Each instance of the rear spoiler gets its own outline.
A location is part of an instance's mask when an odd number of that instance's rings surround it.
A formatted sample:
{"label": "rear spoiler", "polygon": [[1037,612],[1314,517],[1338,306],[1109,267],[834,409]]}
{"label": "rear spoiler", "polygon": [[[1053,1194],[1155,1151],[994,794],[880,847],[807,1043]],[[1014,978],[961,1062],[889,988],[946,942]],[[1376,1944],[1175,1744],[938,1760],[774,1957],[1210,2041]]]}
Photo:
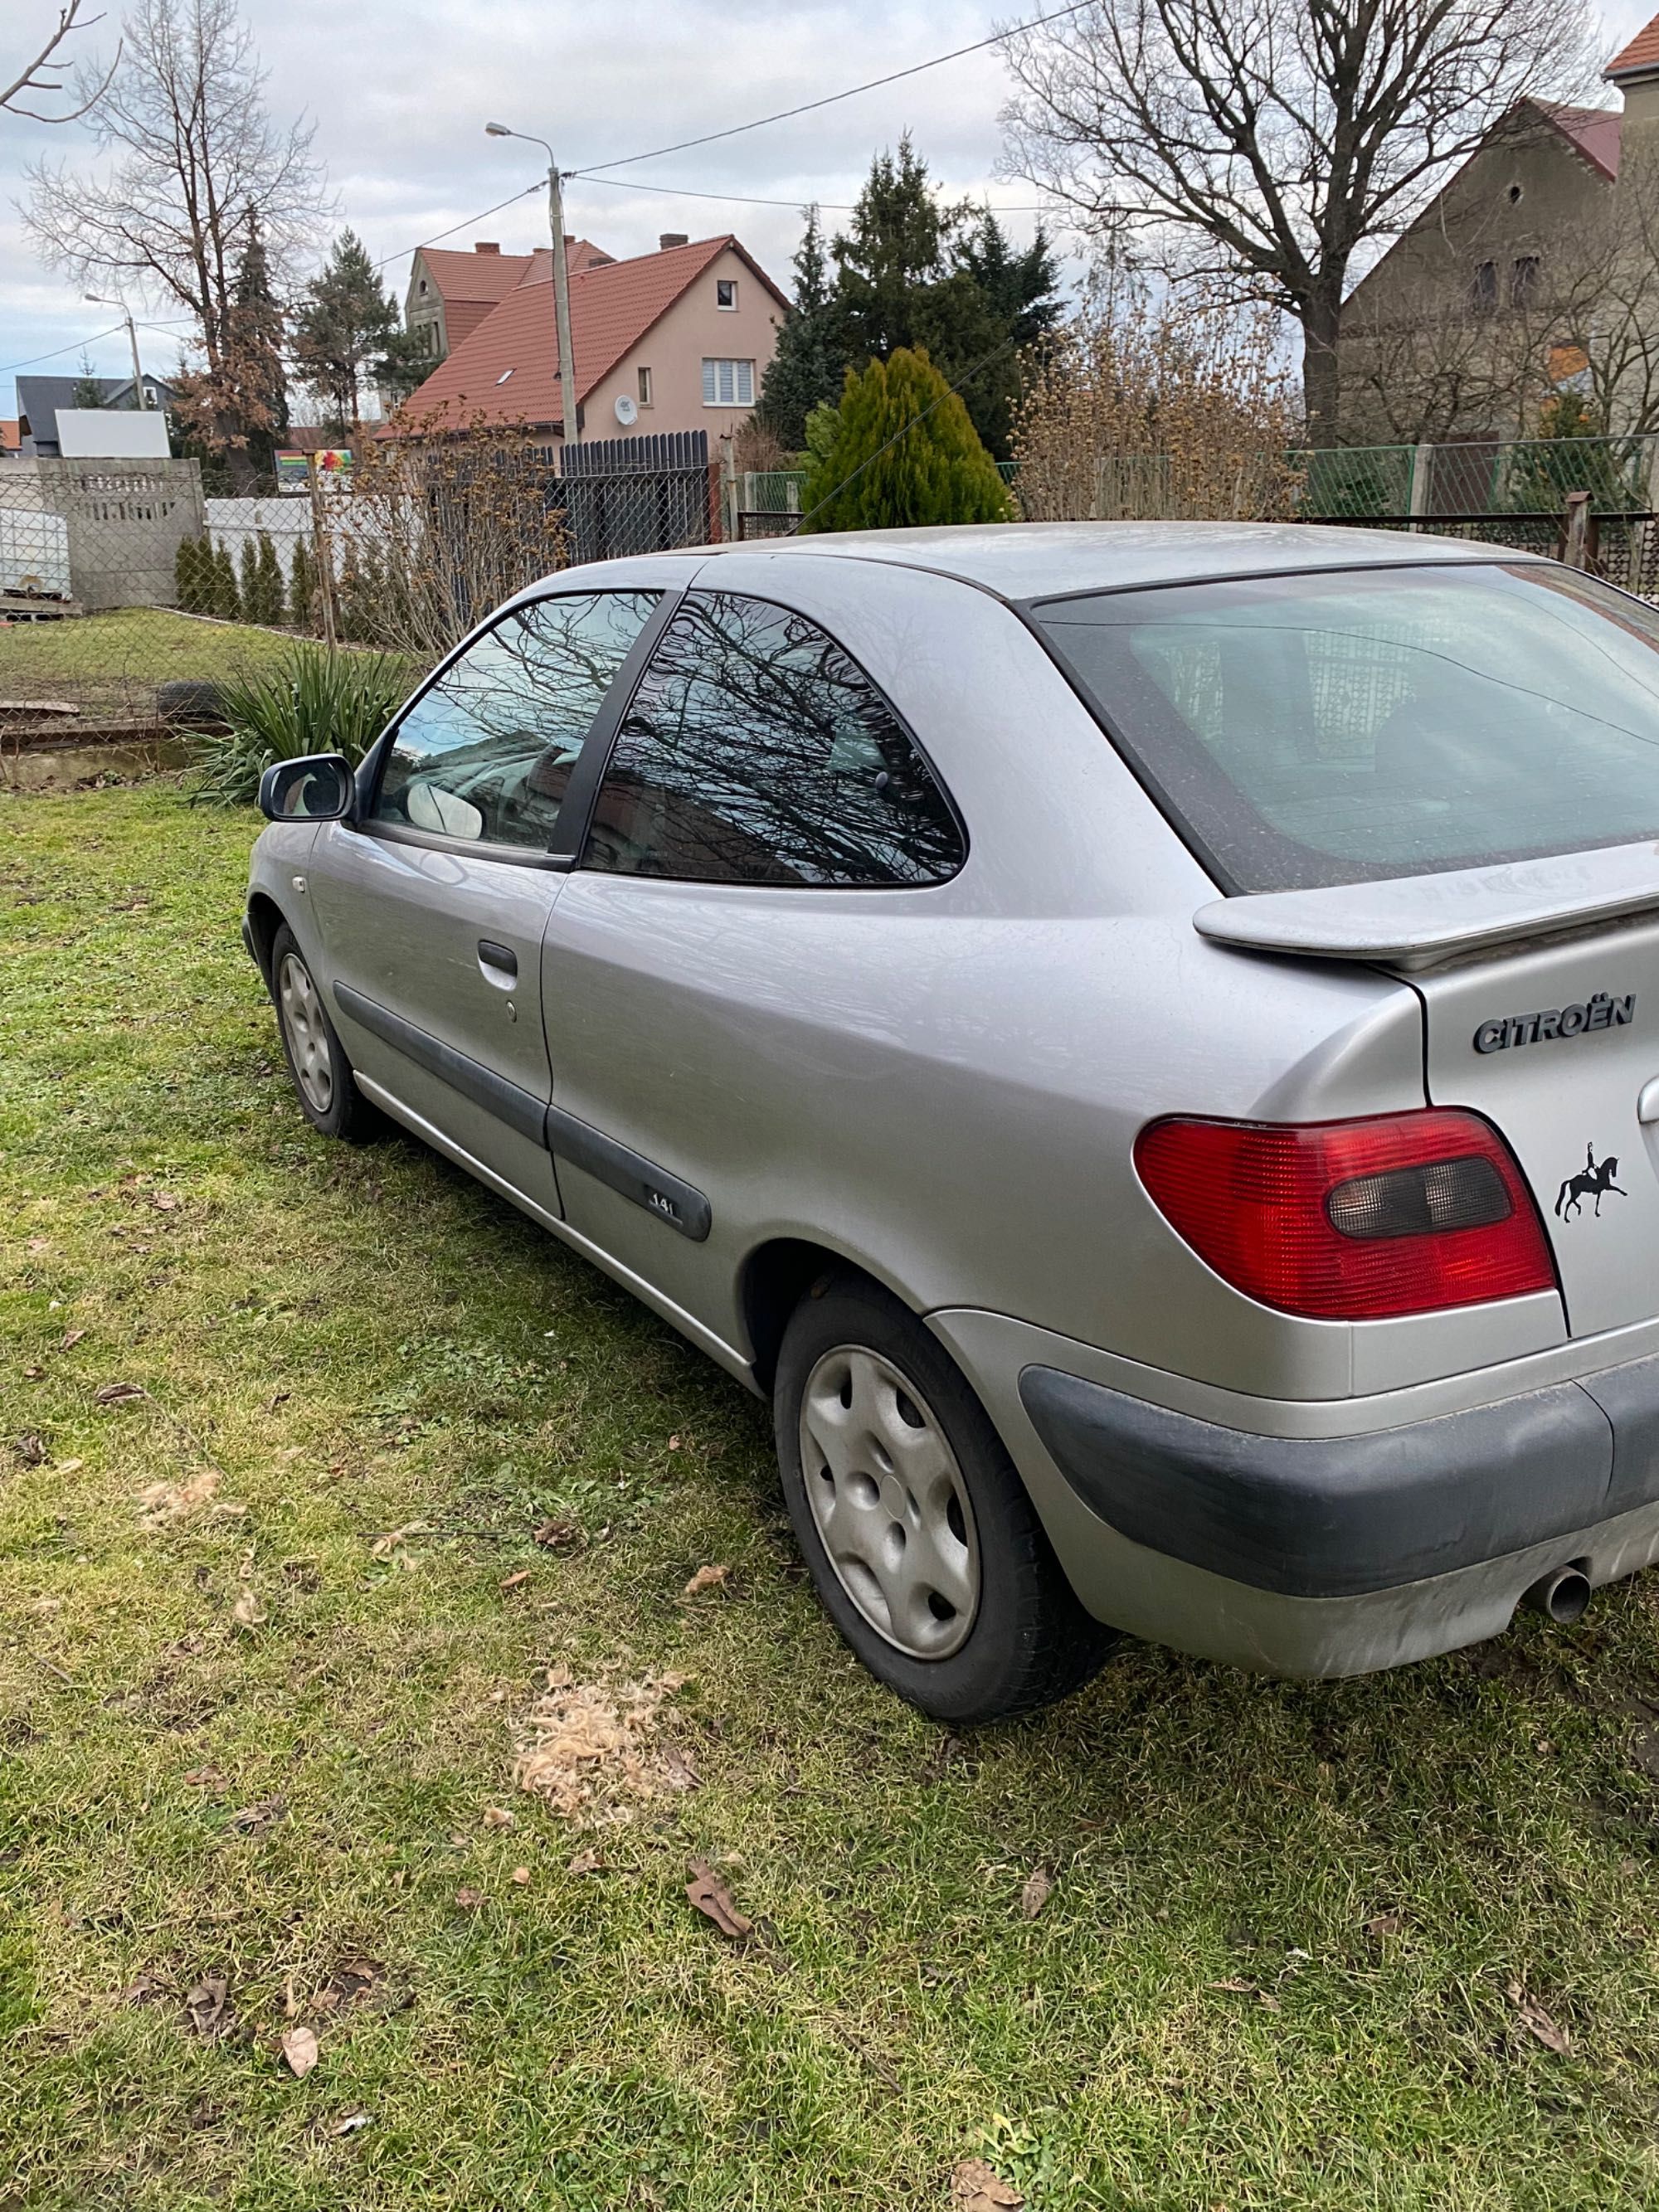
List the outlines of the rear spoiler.
{"label": "rear spoiler", "polygon": [[1473,869],[1322,888],[1220,898],[1198,909],[1194,924],[1206,938],[1244,949],[1307,957],[1369,963],[1407,971],[1504,951],[1545,938],[1659,912],[1659,844],[1644,843]]}

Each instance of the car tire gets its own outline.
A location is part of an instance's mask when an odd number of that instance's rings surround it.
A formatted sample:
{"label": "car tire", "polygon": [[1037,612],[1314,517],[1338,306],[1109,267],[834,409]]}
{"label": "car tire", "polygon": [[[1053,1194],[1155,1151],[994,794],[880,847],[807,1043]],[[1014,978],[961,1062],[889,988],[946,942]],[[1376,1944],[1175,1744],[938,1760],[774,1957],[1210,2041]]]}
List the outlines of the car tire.
{"label": "car tire", "polygon": [[351,1066],[325,1007],[322,993],[291,929],[285,922],[277,928],[270,951],[269,984],[284,1054],[298,1103],[306,1119],[320,1134],[353,1144],[366,1142],[383,1131],[384,1119],[357,1088]]}
{"label": "car tire", "polygon": [[985,1411],[939,1342],[897,1299],[862,1276],[831,1276],[799,1303],[785,1331],[774,1385],[775,1429],[783,1488],[794,1532],[823,1605],[846,1642],[872,1673],[932,1717],[959,1725],[1006,1719],[1052,1703],[1091,1679],[1116,1636],[1085,1613],[1066,1579],[1016,1470]]}

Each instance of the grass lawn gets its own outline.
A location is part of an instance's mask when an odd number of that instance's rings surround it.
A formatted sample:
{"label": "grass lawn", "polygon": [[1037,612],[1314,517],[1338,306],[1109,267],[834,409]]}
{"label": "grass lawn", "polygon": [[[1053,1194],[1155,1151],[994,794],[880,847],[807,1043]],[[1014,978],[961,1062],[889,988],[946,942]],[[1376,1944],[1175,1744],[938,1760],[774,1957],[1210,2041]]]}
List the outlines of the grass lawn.
{"label": "grass lawn", "polygon": [[[1577,1633],[1532,1622],[1487,1650],[1351,1685],[1278,1686],[1131,1645],[1085,1693],[1036,1721],[953,1739],[860,1673],[822,1619],[791,1552],[761,1408],[614,1287],[411,1141],[331,1149],[301,1122],[236,924],[252,817],[191,811],[165,784],[0,805],[0,2198],[13,2207],[408,2210],[946,2207],[956,2162],[982,2155],[1040,2211],[1287,2212],[1287,2208],[1557,2212],[1659,2203],[1659,1582],[1605,1594]],[[685,1680],[630,1735],[641,1796],[614,1754],[597,1762],[599,1826],[514,1787],[514,1751],[550,1674],[610,1697],[665,1674]],[[690,1861],[711,1862],[754,1931],[732,1942],[686,1900]],[[301,2028],[320,2057],[296,2079],[278,2048]],[[1054,1881],[1035,1917],[1021,1897],[1036,1869]],[[694,1598],[684,1585],[711,1564],[729,1577]]]}
{"label": "grass lawn", "polygon": [[115,712],[153,708],[155,685],[174,678],[211,679],[226,678],[251,663],[275,659],[289,649],[291,640],[268,630],[237,624],[210,623],[160,608],[137,608],[52,622],[0,624],[0,701],[61,698]]}

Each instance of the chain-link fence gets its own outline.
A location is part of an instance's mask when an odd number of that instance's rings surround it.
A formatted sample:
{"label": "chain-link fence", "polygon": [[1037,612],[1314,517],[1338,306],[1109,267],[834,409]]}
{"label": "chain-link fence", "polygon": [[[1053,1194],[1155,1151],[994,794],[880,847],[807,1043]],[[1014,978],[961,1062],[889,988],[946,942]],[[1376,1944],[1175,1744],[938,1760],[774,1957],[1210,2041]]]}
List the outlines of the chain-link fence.
{"label": "chain-link fence", "polygon": [[366,446],[349,475],[313,472],[298,493],[205,498],[195,462],[19,462],[0,465],[0,769],[14,779],[25,750],[152,740],[217,720],[226,689],[252,671],[288,662],[312,640],[326,649],[387,648],[418,673],[512,592],[570,563],[705,543],[720,534],[720,475],[702,433],[601,442],[559,453],[495,434]]}

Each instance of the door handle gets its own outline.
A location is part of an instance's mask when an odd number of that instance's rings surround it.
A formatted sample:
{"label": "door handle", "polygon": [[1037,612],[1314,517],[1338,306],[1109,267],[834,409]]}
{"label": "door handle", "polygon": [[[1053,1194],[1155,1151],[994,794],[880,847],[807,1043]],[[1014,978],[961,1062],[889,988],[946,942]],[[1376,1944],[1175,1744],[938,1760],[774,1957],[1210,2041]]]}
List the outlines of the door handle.
{"label": "door handle", "polygon": [[477,945],[478,963],[486,981],[503,988],[515,982],[518,975],[518,957],[514,949],[494,940],[480,939]]}

